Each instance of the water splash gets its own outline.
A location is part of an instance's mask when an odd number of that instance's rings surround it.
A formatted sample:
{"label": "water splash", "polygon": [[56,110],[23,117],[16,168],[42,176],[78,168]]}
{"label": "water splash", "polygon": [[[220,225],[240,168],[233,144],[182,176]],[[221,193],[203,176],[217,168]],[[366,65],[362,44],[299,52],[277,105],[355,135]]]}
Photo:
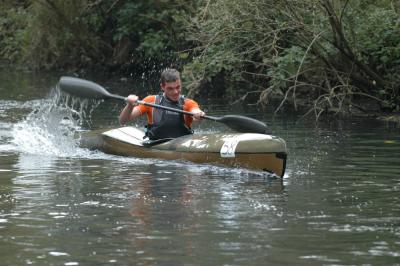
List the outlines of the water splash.
{"label": "water splash", "polygon": [[47,99],[40,100],[35,103],[29,102],[25,103],[24,106],[33,108],[32,112],[22,121],[13,125],[12,130],[12,134],[13,138],[11,142],[17,151],[23,153],[56,156],[60,157],[75,156],[82,152],[87,152],[79,148],[79,133],[84,130],[84,126],[90,124],[90,116],[94,108],[100,103],[89,103],[89,101],[70,97],[70,96],[60,92],[59,88],[54,88]]}

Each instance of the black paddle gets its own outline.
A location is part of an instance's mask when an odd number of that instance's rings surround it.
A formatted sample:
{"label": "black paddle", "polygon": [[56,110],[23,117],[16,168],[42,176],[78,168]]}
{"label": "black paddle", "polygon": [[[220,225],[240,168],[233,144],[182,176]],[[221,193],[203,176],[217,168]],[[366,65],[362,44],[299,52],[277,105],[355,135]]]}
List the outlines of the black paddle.
{"label": "black paddle", "polygon": [[[61,77],[61,78],[58,84],[60,89],[70,94],[86,98],[103,99],[114,99],[126,101],[126,97],[110,93],[103,87],[91,81],[73,77]],[[216,117],[205,115],[202,118],[222,123],[231,128],[239,132],[246,133],[256,133],[267,134],[267,127],[265,123],[248,117],[235,115],[227,115],[220,117]],[[160,105],[152,103],[148,103],[140,100],[136,102],[140,104],[166,110],[193,116],[193,113]]]}

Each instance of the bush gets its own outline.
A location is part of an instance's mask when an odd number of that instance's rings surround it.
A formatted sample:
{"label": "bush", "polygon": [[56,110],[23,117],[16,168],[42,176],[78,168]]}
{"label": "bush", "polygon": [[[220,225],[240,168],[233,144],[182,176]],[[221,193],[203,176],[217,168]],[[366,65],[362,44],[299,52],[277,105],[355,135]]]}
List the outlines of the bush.
{"label": "bush", "polygon": [[[222,73],[227,84],[236,87],[236,91],[251,88],[259,91],[261,103],[266,104],[271,95],[280,95],[282,101],[277,110],[285,103],[291,103],[296,109],[299,104],[312,105],[315,113],[330,111],[345,113],[353,106],[357,106],[353,100],[362,97],[373,99],[382,107],[398,108],[399,86],[395,82],[398,78],[399,25],[398,15],[388,1],[383,1],[378,9],[373,1],[333,1],[329,0],[311,1],[300,1],[278,0],[271,3],[259,0],[249,2],[242,0],[222,0],[214,2],[207,1],[196,17],[191,20],[189,40],[197,43],[197,47],[193,50],[194,60],[185,67],[185,76],[193,94],[199,93],[205,84]],[[372,30],[374,36],[367,37]]]}
{"label": "bush", "polygon": [[21,59],[21,55],[26,47],[24,44],[28,37],[25,29],[29,22],[29,15],[23,7],[7,5],[3,3],[1,7],[0,16],[0,55],[2,59],[11,62],[16,63]]}
{"label": "bush", "polygon": [[26,6],[16,8],[15,3],[9,5],[13,8],[8,12],[2,12],[6,15],[0,21],[0,30],[1,34],[0,45],[1,53],[10,59],[17,58],[31,68],[46,69],[52,69],[65,67],[74,69],[79,68],[88,68],[92,66],[105,66],[110,69],[135,68],[151,63],[170,62],[180,57],[175,52],[185,47],[182,18],[184,13],[194,12],[192,1],[178,0],[168,2],[155,0],[137,1],[132,0],[126,1],[105,0],[101,1],[85,0],[38,0],[29,2]]}

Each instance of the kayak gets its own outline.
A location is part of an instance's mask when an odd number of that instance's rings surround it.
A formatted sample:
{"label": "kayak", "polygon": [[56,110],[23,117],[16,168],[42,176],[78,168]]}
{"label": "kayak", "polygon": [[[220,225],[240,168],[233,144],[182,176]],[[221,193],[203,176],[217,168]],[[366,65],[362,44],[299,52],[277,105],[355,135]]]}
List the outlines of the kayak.
{"label": "kayak", "polygon": [[193,134],[180,137],[173,139],[164,139],[153,141],[144,139],[145,133],[138,128],[129,126],[107,130],[92,131],[82,135],[80,142],[81,146],[85,148],[101,150],[105,153],[126,156],[132,156],[142,158],[155,158],[171,160],[184,160],[196,163],[204,163],[214,165],[239,168],[245,168],[250,170],[265,171],[283,177],[285,172],[287,153],[285,141],[278,137],[266,134],[252,133],[231,133]]}

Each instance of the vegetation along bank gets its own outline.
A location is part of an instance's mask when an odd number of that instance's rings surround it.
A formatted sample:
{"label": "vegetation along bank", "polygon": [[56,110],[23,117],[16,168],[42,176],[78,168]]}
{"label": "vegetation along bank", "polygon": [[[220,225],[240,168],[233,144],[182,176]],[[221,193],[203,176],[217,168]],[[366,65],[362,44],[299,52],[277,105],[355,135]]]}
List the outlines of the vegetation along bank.
{"label": "vegetation along bank", "polygon": [[277,113],[290,108],[318,119],[322,114],[333,114],[337,115],[383,113],[395,114],[400,112],[400,3],[394,0],[270,0],[217,0],[56,0],[14,1],[6,0],[0,3],[0,52],[1,60],[11,65],[23,65],[35,70],[56,70],[74,71],[85,69],[94,69],[117,73],[140,73],[157,70],[167,66],[173,66],[182,70],[186,94],[192,97],[227,97],[231,102],[240,101],[261,106],[274,105]]}

